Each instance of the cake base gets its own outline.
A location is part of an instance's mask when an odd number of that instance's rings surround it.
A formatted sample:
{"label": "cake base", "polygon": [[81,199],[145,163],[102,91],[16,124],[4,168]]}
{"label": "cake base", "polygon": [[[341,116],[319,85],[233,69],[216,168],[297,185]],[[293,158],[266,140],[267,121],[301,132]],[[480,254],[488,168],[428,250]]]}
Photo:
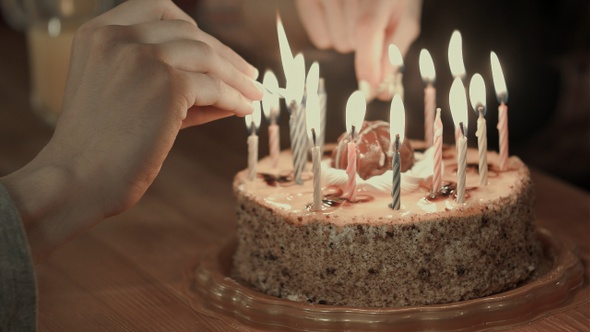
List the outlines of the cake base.
{"label": "cake base", "polygon": [[514,289],[491,296],[455,303],[397,308],[372,308],[319,305],[291,301],[266,295],[238,282],[231,277],[232,258],[237,246],[237,240],[213,247],[202,255],[197,263],[190,265],[186,270],[183,293],[187,295],[191,305],[194,309],[216,317],[222,315],[224,322],[237,330],[243,330],[244,325],[254,328],[282,331],[303,331],[312,330],[333,331],[352,330],[375,331],[390,331],[393,327],[400,331],[432,330],[445,331],[469,331],[499,328],[503,330],[511,326],[522,325],[567,308],[573,297],[584,281],[584,270],[574,245],[569,240],[560,238],[544,229],[538,229],[537,234],[543,249],[543,255],[538,269],[530,278]]}
{"label": "cake base", "polygon": [[[428,189],[422,187],[402,195],[402,209],[394,210],[388,208],[391,197],[389,192],[360,192],[356,195],[360,201],[350,202],[337,193],[334,205],[325,206],[322,211],[311,211],[306,208],[312,195],[311,180],[299,186],[287,180],[277,185],[260,176],[252,181],[246,180],[244,172],[237,173],[234,182],[234,190],[237,199],[238,247],[234,257],[234,277],[267,294],[299,302],[360,307],[395,307],[455,302],[487,296],[515,287],[535,270],[540,256],[540,245],[536,239],[533,212],[534,193],[528,169],[517,157],[511,157],[509,171],[494,171],[489,186],[478,186],[478,174],[470,170],[467,175],[468,197],[465,204],[458,204],[453,196],[443,195],[430,199]],[[445,172],[447,181],[452,180],[456,171],[455,147],[446,149]],[[289,170],[291,158],[289,153],[282,153],[278,170]],[[273,172],[266,157],[258,163],[259,175]],[[477,160],[477,150],[469,149],[467,159],[469,165]],[[497,164],[497,153],[488,153],[490,165]],[[324,189],[324,197],[330,191],[330,187]]]}

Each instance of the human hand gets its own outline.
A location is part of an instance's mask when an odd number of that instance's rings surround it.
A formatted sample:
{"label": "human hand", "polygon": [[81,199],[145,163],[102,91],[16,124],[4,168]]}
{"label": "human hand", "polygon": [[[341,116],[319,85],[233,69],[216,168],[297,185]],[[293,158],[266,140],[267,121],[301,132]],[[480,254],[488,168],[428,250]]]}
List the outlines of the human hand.
{"label": "human hand", "polygon": [[419,35],[422,0],[297,0],[296,4],[304,27],[310,39],[315,46],[321,49],[333,48],[340,53],[355,52],[355,69],[360,88],[369,101],[376,96],[382,100],[388,100],[392,98],[389,87],[394,82],[389,82],[391,74],[394,69],[389,60],[388,52],[389,44],[395,44],[404,57],[411,44]]}
{"label": "human hand", "polygon": [[258,71],[230,49],[211,36],[201,31],[193,20],[168,0],[130,0],[83,25],[74,38],[70,70],[64,98],[64,105],[52,139],[33,161],[22,169],[2,179],[20,209],[34,256],[43,256],[74,235],[106,217],[122,212],[137,202],[157,175],[180,129],[235,114],[241,116],[253,111],[252,100],[262,99],[262,93],[253,80]]}

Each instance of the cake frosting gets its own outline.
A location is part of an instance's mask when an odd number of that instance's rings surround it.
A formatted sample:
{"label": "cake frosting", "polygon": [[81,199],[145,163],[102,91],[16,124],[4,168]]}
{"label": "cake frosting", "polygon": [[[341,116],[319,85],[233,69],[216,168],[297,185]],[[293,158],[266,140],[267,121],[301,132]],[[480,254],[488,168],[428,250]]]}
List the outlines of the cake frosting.
{"label": "cake frosting", "polygon": [[253,181],[249,181],[245,170],[238,173],[234,180],[234,191],[237,199],[238,245],[234,256],[233,277],[266,294],[308,303],[365,307],[390,307],[453,302],[486,296],[512,288],[527,279],[537,265],[541,251],[536,237],[533,216],[533,188],[528,169],[518,157],[511,157],[509,171],[497,170],[498,154],[489,152],[489,185],[481,188],[477,171],[477,149],[468,149],[467,195],[465,203],[459,205],[453,196],[457,165],[455,147],[445,147],[443,189],[432,195],[429,182],[432,173],[431,152],[422,150],[412,154],[413,165],[402,174],[401,210],[392,210],[387,206],[390,201],[391,175],[388,171],[357,182],[357,202],[350,202],[342,197],[342,170],[333,167],[330,159],[324,160],[322,171],[323,211],[313,212],[309,209],[313,191],[310,171],[305,174],[303,186],[294,184],[291,177],[292,159],[289,150],[281,153],[279,167],[273,168],[268,158],[261,159],[258,165],[259,174]]}

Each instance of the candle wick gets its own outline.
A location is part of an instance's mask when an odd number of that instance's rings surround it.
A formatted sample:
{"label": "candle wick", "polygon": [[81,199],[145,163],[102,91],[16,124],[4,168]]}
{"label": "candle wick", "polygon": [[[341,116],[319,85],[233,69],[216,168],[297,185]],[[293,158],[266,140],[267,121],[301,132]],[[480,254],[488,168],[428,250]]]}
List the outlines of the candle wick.
{"label": "candle wick", "polygon": [[256,133],[256,127],[253,121],[251,124],[251,134],[253,137]]}
{"label": "candle wick", "polygon": [[460,122],[459,125],[462,135],[465,136],[465,131],[463,123],[464,122]]}
{"label": "candle wick", "polygon": [[399,152],[399,143],[400,139],[399,134],[396,134],[395,144],[396,150],[396,152]]}
{"label": "candle wick", "polygon": [[351,140],[354,140],[355,132],[355,125],[352,125],[351,128]]}
{"label": "candle wick", "polygon": [[478,106],[478,110],[480,118],[483,118],[484,116],[484,110],[483,106],[479,105],[481,106]]}
{"label": "candle wick", "polygon": [[317,146],[317,141],[316,143],[317,138],[316,137],[316,133],[315,128],[311,128],[312,139],[314,147],[315,146]]}

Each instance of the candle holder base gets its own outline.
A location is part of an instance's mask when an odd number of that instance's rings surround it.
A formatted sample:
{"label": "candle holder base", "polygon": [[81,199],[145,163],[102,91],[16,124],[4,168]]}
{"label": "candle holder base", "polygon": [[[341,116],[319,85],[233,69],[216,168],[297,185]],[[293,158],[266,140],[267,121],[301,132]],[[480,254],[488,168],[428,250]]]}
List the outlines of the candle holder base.
{"label": "candle holder base", "polygon": [[308,330],[337,331],[345,330],[388,331],[393,327],[409,330],[432,330],[472,331],[479,329],[504,328],[527,323],[574,305],[571,300],[584,283],[584,268],[573,244],[556,236],[545,229],[538,229],[538,235],[543,247],[544,257],[541,266],[534,276],[517,288],[478,299],[444,304],[387,308],[350,307],[308,304],[270,296],[251,289],[231,278],[232,258],[238,242],[234,239],[223,245],[212,248],[203,254],[200,260],[186,269],[182,290],[195,310],[220,319],[237,330],[243,330],[244,326],[285,331],[304,331]]}

